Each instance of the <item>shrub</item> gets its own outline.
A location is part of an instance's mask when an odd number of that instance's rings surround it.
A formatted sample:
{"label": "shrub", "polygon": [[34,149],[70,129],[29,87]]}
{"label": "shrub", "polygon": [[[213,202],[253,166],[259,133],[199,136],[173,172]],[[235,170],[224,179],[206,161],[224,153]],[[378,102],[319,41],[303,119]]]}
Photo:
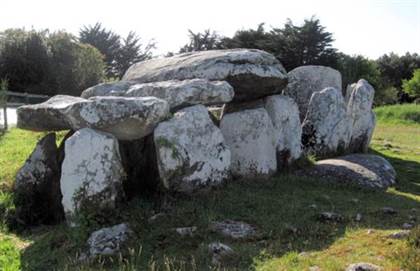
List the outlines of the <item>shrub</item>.
{"label": "shrub", "polygon": [[403,91],[407,93],[408,95],[416,97],[420,96],[420,69],[416,69],[413,73],[413,75],[411,79],[409,80],[403,80],[403,86],[402,84],[403,90]]}

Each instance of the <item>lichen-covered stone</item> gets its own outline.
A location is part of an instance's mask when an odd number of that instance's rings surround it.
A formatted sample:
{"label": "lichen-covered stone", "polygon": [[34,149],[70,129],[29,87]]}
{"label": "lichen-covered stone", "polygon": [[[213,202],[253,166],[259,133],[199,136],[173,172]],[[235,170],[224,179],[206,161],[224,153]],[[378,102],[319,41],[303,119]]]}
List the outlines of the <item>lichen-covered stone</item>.
{"label": "lichen-covered stone", "polygon": [[289,165],[300,157],[302,153],[301,141],[302,131],[299,115],[299,110],[294,100],[287,96],[281,95],[273,95],[275,96],[270,96],[265,99],[265,108],[272,121],[274,129],[276,134],[275,137],[277,141],[276,149],[277,153],[277,163],[279,168]]}
{"label": "lichen-covered stone", "polygon": [[61,203],[60,180],[60,164],[58,160],[59,154],[56,144],[56,137],[54,133],[51,133],[42,138],[37,144],[34,150],[17,174],[16,177],[14,196],[14,201],[16,208],[16,215],[18,222],[26,225],[49,224],[53,224],[61,221],[64,217],[63,209]]}
{"label": "lichen-covered stone", "polygon": [[311,98],[306,116],[302,124],[302,143],[306,153],[313,154],[319,157],[329,156],[346,151],[349,145],[351,136],[351,121],[346,109],[343,97],[340,91],[334,88],[327,88],[321,91],[313,93]]}
{"label": "lichen-covered stone", "polygon": [[349,151],[354,152],[367,152],[373,133],[375,126],[375,115],[372,109],[373,100],[375,91],[373,87],[365,80],[361,78],[357,83],[352,85],[351,89],[351,93],[348,99],[347,109],[352,122],[352,131],[351,140],[349,146]]}
{"label": "lichen-covered stone", "polygon": [[123,78],[124,81],[135,81],[140,83],[155,82],[171,80],[181,80],[197,78],[212,80],[221,80],[226,81],[233,87],[235,94],[233,102],[251,100],[269,95],[280,93],[287,83],[287,77],[286,72],[280,62],[272,55],[264,51],[253,49],[231,49],[229,50],[214,50],[186,53],[164,58],[156,58],[140,62],[133,65],[129,68]]}
{"label": "lichen-covered stone", "polygon": [[267,112],[264,108],[256,108],[258,109],[245,110],[228,114],[224,114],[220,124],[220,128],[227,143],[231,151],[232,157],[232,163],[231,167],[232,173],[235,177],[251,178],[256,177],[261,177],[265,178],[271,176],[275,173],[277,168],[276,153],[277,140],[272,122]]}
{"label": "lichen-covered stone", "polygon": [[225,221],[220,221],[211,223],[210,228],[211,230],[219,233],[223,235],[224,236],[234,239],[247,239],[255,237],[257,233],[255,227],[247,223],[239,221],[229,220],[223,220]]}
{"label": "lichen-covered stone", "polygon": [[123,223],[111,227],[103,228],[92,233],[87,241],[87,244],[89,248],[89,257],[93,258],[97,256],[109,256],[116,255],[121,252],[125,245],[129,240],[129,238],[133,233],[128,224]]}
{"label": "lichen-covered stone", "polygon": [[[233,99],[234,93],[233,88],[225,81],[211,81],[204,79],[192,79],[188,80],[175,80],[147,83],[138,83],[131,81],[123,81],[112,83],[102,84],[89,88],[82,93],[82,97],[88,98],[95,96],[113,96],[136,97],[156,97],[161,99],[167,101],[170,107],[171,111],[175,111],[185,107],[199,104],[208,105],[215,105],[227,103]],[[112,84],[116,84],[113,89]]]}
{"label": "lichen-covered stone", "polygon": [[126,140],[139,139],[151,133],[158,122],[167,117],[169,113],[169,107],[166,101],[153,97],[139,97],[135,98],[117,97],[94,97],[86,99],[62,95],[58,95],[53,97],[46,102],[35,105],[26,105],[18,108],[18,128],[38,131],[59,130],[69,129],[76,130],[84,128],[91,128],[113,134],[119,139]]}
{"label": "lichen-covered stone", "polygon": [[317,162],[313,167],[303,170],[307,176],[316,177],[322,180],[329,181],[333,181],[334,183],[349,184],[372,189],[385,189],[394,184],[396,179],[396,172],[390,163],[382,157],[376,155],[364,154],[351,154],[331,159],[321,160]]}
{"label": "lichen-covered stone", "polygon": [[336,70],[329,67],[308,65],[306,66],[297,67],[288,73],[288,78],[289,82],[286,88],[284,89],[283,94],[287,95],[293,98],[299,107],[301,122],[305,118],[307,110],[308,110],[309,102],[313,93],[320,91],[328,87],[335,87],[341,94],[342,84],[341,74]]}
{"label": "lichen-covered stone", "polygon": [[103,209],[110,208],[114,208],[118,199],[123,197],[122,184],[125,174],[122,164],[118,144],[118,140],[110,134],[99,132],[89,128],[84,128],[74,133],[65,143],[65,158],[63,162],[61,176],[61,183],[62,203],[67,218],[71,221],[74,215],[84,210],[99,212]]}
{"label": "lichen-covered stone", "polygon": [[156,148],[159,174],[165,188],[173,191],[184,192],[191,192],[198,189],[216,185],[221,183],[230,177],[229,169],[231,161],[231,154],[225,143],[223,136],[219,129],[214,125],[209,116],[208,111],[205,106],[199,105],[185,108],[175,113],[172,119],[160,123],[154,131],[154,140]]}

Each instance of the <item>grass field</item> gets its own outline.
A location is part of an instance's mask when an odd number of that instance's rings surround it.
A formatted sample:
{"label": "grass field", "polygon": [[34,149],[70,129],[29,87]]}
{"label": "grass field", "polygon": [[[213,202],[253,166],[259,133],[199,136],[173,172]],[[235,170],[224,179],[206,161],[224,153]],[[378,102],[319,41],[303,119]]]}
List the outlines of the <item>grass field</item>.
{"label": "grass field", "polygon": [[[30,153],[41,134],[14,129],[0,139],[0,270],[201,270],[220,269],[212,265],[206,246],[213,241],[221,241],[232,247],[237,255],[222,267],[231,270],[307,270],[315,265],[324,270],[342,270],[350,263],[365,261],[381,266],[386,270],[420,270],[419,227],[415,230],[411,241],[390,239],[386,236],[400,229],[410,215],[420,220],[420,106],[412,105],[377,107],[378,121],[370,151],[384,156],[393,164],[398,173],[398,184],[384,192],[374,192],[348,187],[326,185],[311,179],[299,178],[288,174],[284,174],[266,181],[256,180],[232,183],[209,193],[175,199],[169,196],[164,200],[151,196],[135,199],[106,219],[105,223],[110,225],[128,220],[136,233],[136,238],[130,241],[130,249],[123,255],[110,259],[100,259],[94,262],[81,263],[76,260],[90,231],[99,227],[94,221],[86,220],[82,227],[70,230],[64,223],[56,226],[44,226],[18,233],[10,230],[6,225],[6,218],[13,210],[11,189],[15,173]],[[243,220],[258,227],[258,238],[246,241],[231,241],[209,231],[209,222],[223,219]],[[317,214],[322,211],[333,211],[342,214],[345,219],[342,223],[322,223],[317,220]],[[174,227],[197,226],[199,232],[193,237],[181,238],[175,234]],[[146,222],[149,217],[162,210],[170,214],[153,223]],[[385,215],[379,210],[387,205],[399,211],[396,215]],[[360,212],[364,218],[359,222],[354,222],[354,216]]]}

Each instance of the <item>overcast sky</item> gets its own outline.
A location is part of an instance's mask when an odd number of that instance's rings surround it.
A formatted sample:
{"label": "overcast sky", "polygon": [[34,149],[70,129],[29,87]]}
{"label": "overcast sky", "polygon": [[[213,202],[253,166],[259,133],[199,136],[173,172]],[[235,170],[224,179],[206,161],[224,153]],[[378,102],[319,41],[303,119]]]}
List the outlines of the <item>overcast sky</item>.
{"label": "overcast sky", "polygon": [[315,14],[333,35],[335,39],[334,46],[346,54],[360,54],[373,58],[392,51],[401,54],[408,51],[420,53],[420,0],[330,0],[242,0],[238,1],[226,0],[146,0],[39,0],[0,0],[0,30],[19,27],[56,30],[63,29],[76,34],[81,26],[94,24],[98,22],[120,34],[125,35],[131,30],[136,31],[144,40],[155,39],[158,47],[155,53],[160,54],[170,51],[176,51],[188,41],[187,30],[200,31],[209,28],[224,36],[232,36],[236,30],[254,28],[261,22],[265,22],[267,26],[281,27],[289,17],[296,25]]}

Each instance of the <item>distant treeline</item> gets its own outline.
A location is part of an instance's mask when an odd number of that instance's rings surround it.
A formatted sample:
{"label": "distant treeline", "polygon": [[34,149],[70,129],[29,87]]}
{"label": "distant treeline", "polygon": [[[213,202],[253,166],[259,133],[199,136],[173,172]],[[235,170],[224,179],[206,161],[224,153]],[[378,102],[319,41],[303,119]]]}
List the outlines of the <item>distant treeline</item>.
{"label": "distant treeline", "polygon": [[[155,44],[152,40],[144,44],[134,31],[124,38],[98,24],[91,26],[84,26],[77,37],[63,31],[51,33],[47,30],[41,31],[17,29],[10,29],[0,33],[0,78],[7,79],[11,90],[52,95],[57,94],[79,95],[82,90],[99,82],[119,79],[131,64],[151,58]],[[195,51],[235,48],[254,48],[264,50],[276,56],[288,71],[302,65],[325,65],[339,70],[343,76],[343,88],[361,78],[367,79],[376,89],[375,101],[377,105],[411,101],[420,96],[420,71],[414,72],[420,68],[420,56],[415,53],[400,56],[394,53],[386,54],[375,60],[359,55],[349,56],[332,47],[333,35],[321,25],[319,19],[313,17],[304,21],[303,25],[294,25],[290,19],[282,27],[266,29],[262,23],[255,29],[239,30],[231,37],[224,37],[211,30],[197,33],[189,31],[189,43],[179,49],[179,53]],[[175,53],[167,53],[168,57]]]}

